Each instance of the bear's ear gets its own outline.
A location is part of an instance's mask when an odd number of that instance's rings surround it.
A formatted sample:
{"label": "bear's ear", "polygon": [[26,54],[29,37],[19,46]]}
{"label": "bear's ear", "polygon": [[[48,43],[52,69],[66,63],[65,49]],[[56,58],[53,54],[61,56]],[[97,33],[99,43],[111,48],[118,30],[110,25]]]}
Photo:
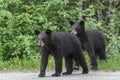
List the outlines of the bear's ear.
{"label": "bear's ear", "polygon": [[37,35],[41,32],[37,30],[34,30],[34,33]]}
{"label": "bear's ear", "polygon": [[73,21],[69,21],[69,22],[71,26],[75,23]]}
{"label": "bear's ear", "polygon": [[80,21],[80,23],[79,24],[83,26],[84,26],[84,21]]}
{"label": "bear's ear", "polygon": [[46,34],[50,35],[52,31],[49,29],[47,29],[46,32]]}

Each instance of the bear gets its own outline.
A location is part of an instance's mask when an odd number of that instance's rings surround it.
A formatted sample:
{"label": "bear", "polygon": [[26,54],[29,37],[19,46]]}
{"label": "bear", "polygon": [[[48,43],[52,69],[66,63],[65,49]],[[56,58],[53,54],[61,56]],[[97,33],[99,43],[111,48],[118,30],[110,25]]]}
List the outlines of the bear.
{"label": "bear", "polygon": [[64,57],[65,61],[66,72],[63,72],[62,75],[68,75],[72,74],[73,70],[73,60],[80,65],[81,65],[82,69],[83,69],[82,74],[87,74],[89,72],[87,64],[84,57],[82,49],[81,44],[78,38],[70,33],[66,32],[53,32],[52,30],[48,29],[46,30],[45,30],[41,32],[37,30],[34,30],[34,32],[37,37],[38,41],[38,45],[41,49],[41,57],[40,74],[37,76],[41,77],[45,77],[45,72],[48,62],[48,58],[50,54],[54,57],[55,65],[55,73],[51,75],[54,76],[60,76],[62,71],[62,61]]}
{"label": "bear", "polygon": [[[92,67],[91,69],[96,70],[98,69],[98,64],[96,59],[97,55],[100,59],[101,60],[105,60],[106,62],[106,48],[105,39],[103,35],[100,31],[95,29],[85,30],[85,25],[84,21],[76,22],[71,21],[69,22],[72,27],[72,29],[71,33],[79,38],[79,39],[81,43],[81,47],[82,45],[83,50],[86,50],[90,58],[91,63]],[[76,66],[79,67],[77,63],[76,62]]]}

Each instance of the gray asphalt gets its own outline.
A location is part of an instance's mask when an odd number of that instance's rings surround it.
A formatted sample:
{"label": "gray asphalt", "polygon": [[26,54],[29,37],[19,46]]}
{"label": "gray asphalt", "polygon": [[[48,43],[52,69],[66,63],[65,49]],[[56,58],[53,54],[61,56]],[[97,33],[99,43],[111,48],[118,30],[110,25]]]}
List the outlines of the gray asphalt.
{"label": "gray asphalt", "polygon": [[57,77],[53,77],[49,76],[54,72],[49,71],[46,73],[46,77],[42,78],[38,78],[38,73],[40,72],[31,72],[33,71],[29,72],[23,72],[17,71],[19,72],[13,71],[11,72],[0,72],[0,80],[120,80],[120,71],[114,72],[104,72],[98,71],[92,72],[92,71],[88,73],[90,74],[81,74],[81,72],[79,71],[74,72],[72,75],[64,76]]}

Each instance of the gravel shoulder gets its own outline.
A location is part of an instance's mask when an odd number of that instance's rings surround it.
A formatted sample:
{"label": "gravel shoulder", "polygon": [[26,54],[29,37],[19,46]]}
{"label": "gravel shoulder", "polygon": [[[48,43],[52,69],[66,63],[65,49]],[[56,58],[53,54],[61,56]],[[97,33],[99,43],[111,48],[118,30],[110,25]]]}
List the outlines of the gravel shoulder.
{"label": "gravel shoulder", "polygon": [[42,78],[38,78],[38,76],[39,72],[35,72],[34,70],[34,72],[30,71],[31,72],[16,71],[9,71],[5,72],[0,72],[0,80],[120,80],[120,71],[113,72],[109,72],[95,71],[90,71],[89,74],[81,74],[81,72],[79,71],[74,71],[72,75],[65,76],[55,77],[51,77],[51,74],[55,72],[51,71],[47,71],[46,73],[46,77]]}

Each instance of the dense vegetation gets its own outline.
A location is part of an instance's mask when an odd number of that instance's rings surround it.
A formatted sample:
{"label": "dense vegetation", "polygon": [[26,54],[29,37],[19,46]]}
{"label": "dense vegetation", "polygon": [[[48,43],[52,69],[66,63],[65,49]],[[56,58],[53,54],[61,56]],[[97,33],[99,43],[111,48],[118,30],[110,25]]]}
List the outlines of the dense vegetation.
{"label": "dense vegetation", "polygon": [[[85,24],[87,29],[97,29],[101,31],[102,31],[105,36],[107,48],[107,55],[111,62],[114,60],[120,61],[120,10],[120,1],[118,0],[0,0],[0,65],[4,66],[4,67],[0,67],[0,69],[3,69],[6,65],[11,65],[15,67],[13,68],[8,68],[11,69],[18,68],[13,65],[15,64],[18,66],[20,66],[25,64],[29,67],[31,63],[32,67],[36,65],[35,64],[33,61],[39,62],[39,49],[37,46],[37,42],[35,34],[34,36],[34,31],[35,29],[44,30],[48,28],[52,29],[54,31],[66,31],[70,32],[71,30],[70,23],[69,25],[69,20],[77,21],[84,20],[86,24]],[[27,59],[30,64],[28,66],[27,64]],[[110,64],[108,67],[111,66]],[[40,63],[35,63],[38,64]]]}

